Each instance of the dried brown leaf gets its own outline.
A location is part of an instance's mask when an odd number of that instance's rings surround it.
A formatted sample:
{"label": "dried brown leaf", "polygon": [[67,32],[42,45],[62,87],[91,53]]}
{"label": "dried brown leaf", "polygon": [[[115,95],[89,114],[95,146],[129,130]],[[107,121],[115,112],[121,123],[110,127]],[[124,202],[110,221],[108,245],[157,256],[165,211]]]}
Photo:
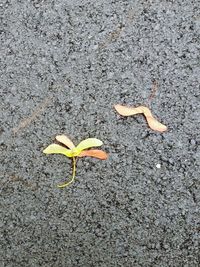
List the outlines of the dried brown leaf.
{"label": "dried brown leaf", "polygon": [[151,129],[156,131],[163,132],[167,130],[167,127],[154,118],[149,108],[145,107],[146,106],[141,106],[133,108],[134,107],[128,107],[118,104],[114,106],[114,107],[119,114],[125,116],[129,116],[139,114],[143,114],[146,118],[148,124]]}

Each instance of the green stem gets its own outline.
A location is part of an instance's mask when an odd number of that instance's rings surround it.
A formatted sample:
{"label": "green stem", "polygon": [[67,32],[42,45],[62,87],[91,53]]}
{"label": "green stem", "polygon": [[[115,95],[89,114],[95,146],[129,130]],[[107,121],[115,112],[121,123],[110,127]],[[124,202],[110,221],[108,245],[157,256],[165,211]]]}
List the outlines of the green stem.
{"label": "green stem", "polygon": [[75,157],[71,158],[73,159],[73,168],[72,177],[70,181],[61,185],[58,185],[59,188],[63,188],[69,185],[73,182],[74,182],[76,171],[76,158]]}

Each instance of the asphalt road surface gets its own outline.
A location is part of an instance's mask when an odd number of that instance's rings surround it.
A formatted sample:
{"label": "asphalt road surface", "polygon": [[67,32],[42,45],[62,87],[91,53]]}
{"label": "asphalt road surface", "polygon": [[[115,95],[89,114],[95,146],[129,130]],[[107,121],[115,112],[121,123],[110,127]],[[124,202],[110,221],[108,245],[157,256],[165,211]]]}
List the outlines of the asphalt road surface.
{"label": "asphalt road surface", "polygon": [[[1,116],[0,132],[1,136],[0,223],[0,267],[119,267],[200,267],[199,249],[200,221],[200,94],[199,86],[200,76],[199,54],[200,14],[200,0],[168,0],[98,1],[2,0],[0,5],[1,9]],[[87,137],[96,137],[103,141],[102,149],[109,153],[109,159],[105,161],[89,158],[78,159],[76,181],[67,188],[59,189],[56,185],[69,179],[71,174],[71,160],[61,155],[44,155],[41,151],[54,141],[56,134],[67,134],[77,144]],[[118,103],[134,106],[147,105],[158,119],[168,127],[168,132],[158,133],[149,128],[143,116],[123,117],[117,114],[112,106]]]}

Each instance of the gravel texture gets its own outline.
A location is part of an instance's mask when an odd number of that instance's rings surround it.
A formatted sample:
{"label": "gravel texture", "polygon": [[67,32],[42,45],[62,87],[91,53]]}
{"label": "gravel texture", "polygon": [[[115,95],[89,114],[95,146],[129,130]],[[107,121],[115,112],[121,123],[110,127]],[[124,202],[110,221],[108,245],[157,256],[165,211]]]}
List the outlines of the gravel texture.
{"label": "gravel texture", "polygon": [[[29,0],[2,0],[0,5],[2,21],[1,26],[1,123],[0,127],[1,147],[0,257],[0,267],[93,267],[140,267],[200,267],[199,249],[200,215],[200,93],[199,86],[200,78],[199,51],[200,17],[199,0],[126,0],[105,1]],[[86,137],[96,137],[104,142],[103,149],[109,153],[109,159],[105,161],[88,158],[78,160],[76,182],[68,188],[60,189],[55,186],[71,176],[71,161],[60,155],[43,155],[42,150],[53,141],[56,134],[66,133],[76,144]],[[168,131],[162,134],[154,132],[148,128],[145,119],[141,116],[124,118],[116,114],[112,106],[117,103],[136,106],[141,104],[149,106],[156,117],[168,126]],[[153,90],[154,96],[149,99]]]}

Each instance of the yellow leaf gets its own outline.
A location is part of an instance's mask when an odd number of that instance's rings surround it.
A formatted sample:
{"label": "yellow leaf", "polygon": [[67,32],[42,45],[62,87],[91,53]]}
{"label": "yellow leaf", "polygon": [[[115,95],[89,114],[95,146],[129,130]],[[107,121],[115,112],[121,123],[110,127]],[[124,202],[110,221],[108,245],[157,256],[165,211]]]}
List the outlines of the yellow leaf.
{"label": "yellow leaf", "polygon": [[53,144],[49,145],[45,150],[44,148],[43,153],[48,154],[62,154],[68,157],[72,157],[73,155],[72,156],[72,151],[61,146],[57,144]]}
{"label": "yellow leaf", "polygon": [[68,147],[68,148],[73,149],[75,146],[71,140],[65,135],[58,135],[57,137],[56,135],[56,140],[61,143]]}
{"label": "yellow leaf", "polygon": [[82,150],[87,149],[93,147],[97,147],[102,145],[104,143],[100,140],[95,138],[89,138],[87,139],[86,139],[79,143],[75,149],[76,152],[76,156],[80,154]]}
{"label": "yellow leaf", "polygon": [[78,146],[76,148],[70,139],[67,136],[63,135],[59,135],[55,137],[57,141],[72,149],[68,149],[58,144],[53,144],[49,145],[46,149],[44,149],[43,153],[48,154],[62,154],[73,159],[73,171],[72,176],[70,180],[60,185],[58,185],[59,188],[63,188],[69,185],[73,182],[75,178],[76,168],[76,158],[77,156],[81,157],[88,156],[94,157],[100,159],[106,159],[108,156],[106,152],[99,150],[84,150],[88,148],[101,146],[103,144],[101,140],[94,138],[89,138],[80,142]]}

